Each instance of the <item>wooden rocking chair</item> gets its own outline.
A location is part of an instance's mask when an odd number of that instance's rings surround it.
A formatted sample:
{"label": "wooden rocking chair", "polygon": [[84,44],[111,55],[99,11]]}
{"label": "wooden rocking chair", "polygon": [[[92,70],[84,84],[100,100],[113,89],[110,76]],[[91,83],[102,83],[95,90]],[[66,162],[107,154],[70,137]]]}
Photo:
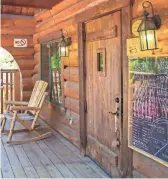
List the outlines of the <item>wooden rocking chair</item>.
{"label": "wooden rocking chair", "polygon": [[[41,126],[39,125],[35,125],[37,120],[38,119],[41,108],[47,94],[45,91],[46,91],[48,85],[49,84],[43,81],[37,81],[35,85],[30,99],[29,102],[13,101],[8,101],[6,102],[7,108],[7,112],[4,113],[4,117],[1,123],[1,129],[2,133],[8,133],[8,139],[7,143],[18,144],[24,144],[22,143],[37,141],[48,137],[52,135],[52,131],[46,132],[45,134],[41,134],[36,130]],[[24,132],[24,131],[28,131],[33,133],[36,137],[28,139],[23,140],[13,141],[12,140],[13,133]],[[6,120],[10,120],[11,121],[10,130],[4,130]],[[23,129],[18,129],[14,130],[16,121],[17,122],[18,122],[25,128]],[[29,121],[30,122],[31,120],[31,125],[27,122]],[[21,114],[20,112],[21,110]]]}

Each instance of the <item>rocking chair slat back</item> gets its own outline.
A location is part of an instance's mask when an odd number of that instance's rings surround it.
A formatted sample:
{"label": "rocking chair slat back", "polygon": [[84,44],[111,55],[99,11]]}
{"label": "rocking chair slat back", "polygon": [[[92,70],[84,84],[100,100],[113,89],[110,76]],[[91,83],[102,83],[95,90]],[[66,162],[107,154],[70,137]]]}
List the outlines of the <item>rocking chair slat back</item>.
{"label": "rocking chair slat back", "polygon": [[[44,94],[47,88],[48,84],[49,83],[42,81],[37,81],[33,90],[30,100],[28,104],[28,107],[41,107],[44,100],[43,98],[46,96]],[[35,111],[29,111],[33,114],[35,114]]]}

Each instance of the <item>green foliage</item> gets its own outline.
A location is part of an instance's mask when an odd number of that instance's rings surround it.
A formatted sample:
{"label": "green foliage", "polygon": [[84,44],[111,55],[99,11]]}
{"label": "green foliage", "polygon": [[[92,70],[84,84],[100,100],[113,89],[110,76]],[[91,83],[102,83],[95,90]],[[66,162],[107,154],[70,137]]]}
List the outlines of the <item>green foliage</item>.
{"label": "green foliage", "polygon": [[153,58],[142,59],[144,58],[140,59],[136,59],[130,60],[129,65],[130,72],[131,71],[140,72],[151,73],[155,74],[159,74],[161,69],[160,67],[160,63],[159,63]]}
{"label": "green foliage", "polygon": [[61,59],[59,55],[59,54],[58,50],[51,58],[52,69],[53,68],[59,70],[61,69]]}

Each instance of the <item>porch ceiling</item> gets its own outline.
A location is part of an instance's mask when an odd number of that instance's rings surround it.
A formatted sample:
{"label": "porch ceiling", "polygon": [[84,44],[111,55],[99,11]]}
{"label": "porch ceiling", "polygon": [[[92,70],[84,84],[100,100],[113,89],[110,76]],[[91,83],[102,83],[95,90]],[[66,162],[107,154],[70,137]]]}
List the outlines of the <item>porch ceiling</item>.
{"label": "porch ceiling", "polygon": [[61,2],[62,1],[64,0],[1,0],[1,4],[4,5],[16,6],[29,7],[44,9],[50,9],[55,5]]}

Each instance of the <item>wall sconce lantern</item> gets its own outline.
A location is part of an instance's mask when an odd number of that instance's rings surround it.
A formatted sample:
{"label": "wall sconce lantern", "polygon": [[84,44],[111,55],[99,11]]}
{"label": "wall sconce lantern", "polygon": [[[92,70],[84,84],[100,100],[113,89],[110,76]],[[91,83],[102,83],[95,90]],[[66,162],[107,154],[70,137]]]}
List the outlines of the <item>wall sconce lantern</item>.
{"label": "wall sconce lantern", "polygon": [[[155,31],[160,28],[161,24],[161,21],[160,16],[156,15],[154,15],[154,10],[151,2],[147,1],[145,1],[142,5],[144,12],[143,11],[144,18],[138,28],[139,35],[140,41],[141,51],[149,50],[153,50],[158,49],[157,44],[157,40],[156,33]],[[150,6],[152,10],[152,17],[147,17],[149,16],[149,12],[147,10]]]}
{"label": "wall sconce lantern", "polygon": [[[62,57],[68,57],[69,55],[69,46],[70,46],[72,42],[71,37],[67,37],[66,39],[63,33],[63,32],[62,30],[61,42],[60,40],[59,51],[59,56]],[[68,34],[66,30],[65,32]]]}

